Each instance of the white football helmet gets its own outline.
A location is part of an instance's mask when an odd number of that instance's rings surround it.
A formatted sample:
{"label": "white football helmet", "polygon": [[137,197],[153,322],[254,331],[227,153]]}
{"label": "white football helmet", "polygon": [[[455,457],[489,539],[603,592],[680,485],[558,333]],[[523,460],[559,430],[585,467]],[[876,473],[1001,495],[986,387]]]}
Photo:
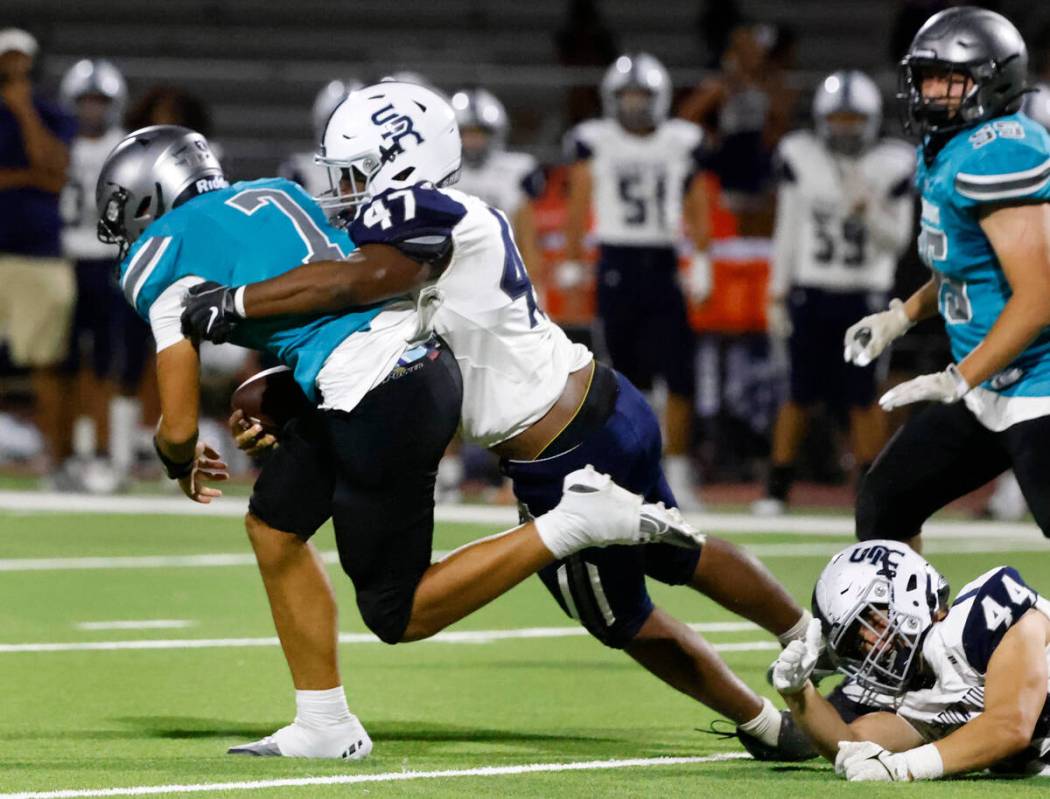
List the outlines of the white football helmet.
{"label": "white football helmet", "polygon": [[331,216],[342,221],[350,221],[370,198],[392,188],[405,188],[427,180],[439,187],[451,185],[458,179],[461,161],[460,135],[452,107],[434,91],[420,85],[390,81],[366,86],[351,93],[332,113],[323,135],[321,147],[314,161],[328,169],[332,190],[316,199]]}
{"label": "white football helmet", "polygon": [[125,80],[121,72],[110,62],[105,60],[82,59],[74,64],[64,75],[60,83],[59,96],[64,106],[72,113],[76,113],[76,104],[79,99],[88,95],[99,95],[110,100],[109,108],[106,113],[106,123],[108,127],[119,125],[127,100],[127,89]]}
{"label": "white football helmet", "polygon": [[313,104],[311,116],[316,143],[320,143],[327,123],[333,112],[351,92],[363,86],[361,81],[354,79],[342,80],[336,79],[329,82],[318,91]]}
{"label": "white football helmet", "polygon": [[503,104],[490,92],[482,88],[460,90],[454,93],[450,101],[454,111],[461,134],[464,129],[475,128],[482,130],[488,136],[484,147],[474,149],[464,146],[464,160],[475,166],[480,166],[492,151],[504,149],[509,128],[509,120]]}
{"label": "white football helmet", "polygon": [[1035,85],[1030,93],[1026,94],[1022,108],[1023,112],[1034,121],[1046,128],[1050,132],[1050,85],[1043,83]]}
{"label": "white football helmet", "polygon": [[[825,77],[815,92],[813,102],[813,115],[817,134],[832,151],[849,156],[859,155],[877,141],[882,119],[882,99],[880,91],[872,79],[859,70],[840,70]],[[856,125],[846,125],[829,121],[828,116],[838,113],[848,113],[864,116],[864,121]]]}
{"label": "white football helmet", "polygon": [[926,632],[947,606],[948,584],[926,560],[904,543],[888,540],[870,540],[851,545],[834,556],[819,577],[813,594],[813,613],[821,621],[829,653],[838,670],[855,679],[871,698],[866,704],[874,704],[877,695],[899,696],[905,691],[919,664],[919,653]]}
{"label": "white football helmet", "polygon": [[[620,55],[607,70],[602,80],[600,89],[604,116],[619,119],[624,127],[633,130],[655,127],[666,119],[670,110],[672,89],[669,73],[660,61],[647,52]],[[649,93],[649,101],[641,107],[629,107],[621,101],[620,94],[629,89],[641,89]]]}

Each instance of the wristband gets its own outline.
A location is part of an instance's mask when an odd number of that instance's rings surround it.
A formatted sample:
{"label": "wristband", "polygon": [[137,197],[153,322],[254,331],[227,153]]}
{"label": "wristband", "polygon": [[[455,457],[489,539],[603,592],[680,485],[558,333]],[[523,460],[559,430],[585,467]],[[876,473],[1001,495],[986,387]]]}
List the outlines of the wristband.
{"label": "wristband", "polygon": [[246,286],[240,286],[235,289],[233,300],[234,302],[234,309],[241,318],[246,318],[246,314],[245,310],[244,301]]}
{"label": "wristband", "polygon": [[153,438],[154,448],[164,468],[169,479],[176,480],[187,476],[192,473],[196,460],[196,455],[192,456],[187,462],[178,462],[171,459],[164,454],[159,445],[156,435]]}
{"label": "wristband", "polygon": [[938,779],[944,775],[943,761],[937,747],[933,744],[927,744],[923,746],[911,749],[903,753],[912,780],[929,780]]}
{"label": "wristband", "polygon": [[971,387],[961,373],[955,363],[951,363],[945,370],[955,383],[955,400],[960,399],[971,390]]}

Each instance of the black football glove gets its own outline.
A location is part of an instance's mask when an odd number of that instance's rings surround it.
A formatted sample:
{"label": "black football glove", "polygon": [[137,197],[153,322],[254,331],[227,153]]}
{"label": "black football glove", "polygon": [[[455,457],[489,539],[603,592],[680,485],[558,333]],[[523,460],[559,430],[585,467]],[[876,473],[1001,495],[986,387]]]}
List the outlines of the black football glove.
{"label": "black football glove", "polygon": [[212,280],[191,287],[183,300],[184,309],[181,316],[181,327],[183,335],[196,341],[206,340],[219,344],[228,341],[230,336],[243,319],[235,307],[235,288],[222,285]]}

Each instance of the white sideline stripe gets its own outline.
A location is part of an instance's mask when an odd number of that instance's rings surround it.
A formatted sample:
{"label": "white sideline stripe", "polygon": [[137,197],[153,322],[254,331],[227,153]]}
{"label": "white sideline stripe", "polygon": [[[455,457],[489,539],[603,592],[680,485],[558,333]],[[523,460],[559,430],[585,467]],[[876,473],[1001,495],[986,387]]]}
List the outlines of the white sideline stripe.
{"label": "white sideline stripe", "polygon": [[7,793],[0,794],[0,799],[89,799],[97,797],[139,796],[165,794],[177,794],[330,785],[471,777],[487,777],[542,773],[670,766],[711,763],[751,758],[747,753],[733,752],[693,757],[666,757],[556,763],[544,763],[510,766],[494,766],[438,771],[406,771],[371,774],[355,774],[217,783],[158,785],[116,788]]}
{"label": "white sideline stripe", "polygon": [[[19,513],[52,512],[87,514],[139,514],[241,517],[247,511],[247,497],[225,497],[206,505],[191,502],[184,497],[164,496],[126,496],[114,497],[59,493],[0,491],[0,510]],[[689,521],[705,532],[747,533],[762,534],[771,533],[853,537],[853,521],[849,515],[799,515],[765,518],[743,513],[684,514]],[[924,525],[924,538],[1002,538],[1006,536],[1044,541],[1034,522],[1020,522],[933,520]],[[434,513],[438,522],[489,524],[506,529],[518,524],[516,508],[508,506],[469,505],[438,505]]]}
{"label": "white sideline stripe", "polygon": [[[216,553],[193,555],[124,556],[89,556],[81,557],[0,559],[0,572],[170,568],[195,568],[256,566],[255,555],[247,553]],[[1033,538],[997,537],[993,539],[969,539],[953,540],[937,537],[925,543],[925,552],[935,554],[969,554],[1011,552],[1045,552],[1049,546],[1041,536]],[[842,548],[842,542],[744,544],[747,551],[759,557],[801,557],[830,556]],[[559,583],[575,617],[575,607],[568,592],[567,576],[559,569]],[[319,552],[324,563],[334,565],[339,563],[338,553],[333,550]],[[447,556],[447,551],[435,550],[432,555],[435,561]]]}
{"label": "white sideline stripe", "polygon": [[170,620],[158,619],[156,620],[126,620],[79,622],[74,626],[79,629],[89,631],[111,630],[164,629],[181,629],[193,626],[195,622],[191,620],[184,620],[174,619]]}
{"label": "white sideline stripe", "polygon": [[[86,651],[150,650],[271,647],[280,645],[277,636],[269,637],[202,639],[168,639],[77,642],[51,642],[0,644],[0,654]],[[538,627],[500,630],[446,631],[424,640],[428,643],[461,644],[479,644],[508,640],[584,637],[589,634],[583,627]],[[714,623],[695,623],[688,626],[701,633],[754,631],[758,628],[750,622],[718,622]],[[744,651],[779,648],[779,644],[772,641],[753,641],[715,644],[715,650],[730,651]],[[340,644],[379,644],[379,639],[369,633],[340,633],[338,639]]]}

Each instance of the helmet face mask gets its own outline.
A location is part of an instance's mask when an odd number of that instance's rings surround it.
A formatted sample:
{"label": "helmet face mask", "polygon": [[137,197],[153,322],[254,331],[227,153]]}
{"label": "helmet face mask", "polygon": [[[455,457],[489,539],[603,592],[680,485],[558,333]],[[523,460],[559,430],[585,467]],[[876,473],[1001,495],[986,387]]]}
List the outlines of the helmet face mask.
{"label": "helmet face mask", "polygon": [[672,88],[669,74],[660,61],[648,53],[623,54],[608,68],[602,81],[600,90],[605,117],[615,118],[623,128],[633,133],[644,133],[654,129],[666,120],[670,109]]}

